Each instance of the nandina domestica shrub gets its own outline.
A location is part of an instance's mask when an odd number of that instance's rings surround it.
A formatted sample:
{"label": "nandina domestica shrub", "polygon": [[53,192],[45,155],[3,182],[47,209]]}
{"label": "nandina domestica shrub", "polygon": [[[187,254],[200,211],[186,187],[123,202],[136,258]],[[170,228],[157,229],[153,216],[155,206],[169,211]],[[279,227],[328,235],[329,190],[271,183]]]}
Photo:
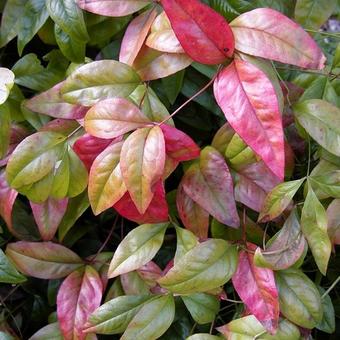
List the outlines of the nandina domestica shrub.
{"label": "nandina domestica shrub", "polygon": [[8,0],[3,2],[0,35],[0,193],[1,239],[0,262],[1,301],[0,339],[97,339],[148,340],[281,339],[290,340],[339,338],[336,328],[340,311],[339,263],[335,247],[340,243],[340,57],[339,34],[327,31],[330,21],[340,14],[336,0],[314,1],[152,0]]}

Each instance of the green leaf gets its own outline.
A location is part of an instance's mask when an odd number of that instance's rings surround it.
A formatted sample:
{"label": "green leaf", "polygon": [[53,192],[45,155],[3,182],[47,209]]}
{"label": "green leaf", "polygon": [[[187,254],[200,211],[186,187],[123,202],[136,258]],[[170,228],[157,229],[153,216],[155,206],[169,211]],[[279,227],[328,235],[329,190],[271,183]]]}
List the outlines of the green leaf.
{"label": "green leaf", "polygon": [[305,128],[309,135],[328,151],[340,157],[340,109],[332,105],[325,101],[316,99],[312,99],[294,105],[293,108],[295,115],[299,123]]}
{"label": "green leaf", "polygon": [[314,328],[322,319],[323,313],[321,297],[315,285],[302,271],[295,269],[290,269],[276,272],[275,278],[279,294],[280,310],[283,315],[292,322],[302,327],[310,329]]}
{"label": "green leaf", "polygon": [[186,338],[186,340],[221,340],[221,338],[217,336],[206,333],[199,333],[192,335]]}
{"label": "green leaf", "polygon": [[60,145],[65,141],[66,137],[58,133],[46,131],[36,133],[26,138],[14,151],[9,161],[6,170],[8,183],[14,188],[20,189],[19,188],[30,185],[40,180],[48,174],[53,169],[58,158],[58,155],[60,151]]}
{"label": "green leaf", "polygon": [[232,321],[224,326],[217,328],[219,332],[220,332],[229,339],[236,340],[254,340],[255,338],[259,340],[300,340],[300,332],[298,328],[293,324],[287,320],[283,319],[279,321],[279,327],[275,335],[271,335],[267,333],[261,324],[253,315],[249,315]]}
{"label": "green leaf", "polygon": [[173,295],[166,295],[164,296],[160,296],[145,303],[131,321],[121,338],[121,340],[148,339],[157,339],[169,328],[174,319],[175,313],[175,305]]}
{"label": "green leaf", "polygon": [[100,334],[119,334],[125,331],[128,325],[145,303],[155,298],[149,295],[141,295],[135,296],[132,295],[128,296],[120,296],[105,303],[98,308],[96,310],[89,318],[85,326],[85,331],[88,333],[94,332]]}
{"label": "green leaf", "polygon": [[[327,293],[322,299],[323,311],[324,311],[322,320],[316,325],[316,328],[322,331],[330,334],[334,333],[336,329],[335,322],[335,313],[332,301],[329,295]],[[321,295],[325,293],[325,291],[322,287],[318,286],[317,287]]]}
{"label": "green leaf", "polygon": [[204,324],[212,322],[216,316],[219,311],[220,305],[218,298],[214,296],[203,293],[197,293],[187,296],[182,296],[182,299],[194,320],[199,324]]}
{"label": "green leaf", "polygon": [[189,294],[208,291],[223,285],[229,280],[236,270],[238,257],[236,247],[223,240],[215,239],[210,239],[198,245],[185,254],[169,271],[165,276],[157,281],[160,285],[174,293],[181,294]]}
{"label": "green leaf", "polygon": [[182,228],[176,226],[177,243],[175,256],[174,261],[175,265],[178,261],[180,259],[189,251],[198,245],[198,238],[189,230]]}
{"label": "green leaf", "polygon": [[186,70],[182,70],[174,74],[164,78],[162,78],[162,84],[165,92],[171,104],[174,104],[175,101],[182,88],[185,71]]}
{"label": "green leaf", "polygon": [[0,67],[0,105],[4,103],[7,99],[12,88],[14,84],[14,80],[15,76],[13,72],[10,70],[6,68]]}
{"label": "green leaf", "polygon": [[49,14],[55,23],[60,26],[61,30],[71,37],[71,38],[80,42],[85,42],[89,40],[89,38],[86,27],[84,19],[82,10],[79,8],[74,0],[46,0],[46,6]]}
{"label": "green leaf", "polygon": [[11,262],[8,260],[6,256],[0,248],[0,282],[5,283],[10,283],[14,284],[19,283],[26,281],[26,278],[18,272]]}
{"label": "green leaf", "polygon": [[59,241],[63,241],[65,237],[69,230],[73,227],[75,223],[78,219],[85,211],[89,206],[88,194],[85,190],[83,193],[69,200],[67,209],[64,215],[62,220],[59,225],[58,230],[58,237]]}
{"label": "green leaf", "polygon": [[116,97],[127,97],[133,92],[140,83],[140,79],[137,73],[128,65],[112,60],[102,60],[89,63],[78,68],[67,78],[61,90],[64,100],[73,104],[80,104],[86,106],[90,106],[102,99]]}
{"label": "green leaf", "polygon": [[275,270],[281,270],[289,268],[297,262],[302,255],[307,244],[305,239],[301,232],[300,224],[295,210],[293,210],[282,228],[267,244],[266,249],[262,251],[259,247],[255,250],[254,261],[256,266],[269,268]]}
{"label": "green leaf", "polygon": [[18,26],[18,49],[19,55],[21,55],[26,44],[29,43],[34,36],[40,29],[45,23],[49,16],[48,12],[46,7],[45,0],[26,0],[25,7],[21,17],[20,22]]}
{"label": "green leaf", "polygon": [[29,338],[29,340],[63,340],[63,337],[60,331],[59,325],[57,321],[54,323],[48,324],[48,325],[42,328]]}
{"label": "green leaf", "polygon": [[55,23],[54,32],[56,41],[61,51],[66,58],[73,62],[78,63],[84,63],[85,59],[85,54],[86,44],[83,42],[75,39],[61,29],[62,28]]}
{"label": "green leaf", "polygon": [[0,159],[4,158],[6,156],[8,148],[10,143],[11,123],[11,119],[10,110],[8,106],[9,105],[4,104],[0,106]]}
{"label": "green leaf", "polygon": [[301,186],[305,180],[304,178],[298,180],[281,183],[274,188],[267,196],[264,202],[263,207],[259,216],[258,220],[262,222],[266,222],[271,220],[279,216],[288,206],[294,196]]}
{"label": "green leaf", "polygon": [[318,190],[318,191],[326,194],[328,196],[323,195],[322,198],[332,197],[335,198],[340,198],[340,170],[333,170],[335,171],[328,172],[318,176],[310,176],[309,179],[310,183],[314,190]]}
{"label": "green leaf", "polygon": [[124,291],[126,295],[150,295],[150,286],[148,286],[138,273],[137,271],[133,271],[128,273],[120,275],[120,280]]}
{"label": "green leaf", "polygon": [[335,9],[336,5],[336,1],[320,0],[297,0],[295,10],[295,18],[297,22],[301,24],[304,28],[318,30],[320,26],[326,22],[331,15]]}
{"label": "green leaf", "polygon": [[19,23],[22,18],[27,0],[7,0],[2,16],[0,31],[0,49],[4,46],[10,41],[17,36],[18,32]]}
{"label": "green leaf", "polygon": [[141,267],[142,266],[152,260],[160,248],[163,242],[165,232],[169,224],[167,223],[160,223],[158,224],[144,224],[132,230],[123,240],[119,245],[110,264],[108,273],[108,277],[112,278],[119,275],[130,272]]}
{"label": "green leaf", "polygon": [[74,252],[63,246],[52,242],[33,242],[19,241],[21,242],[10,243],[7,245],[6,254],[19,270],[26,275],[44,279],[56,279],[66,276],[83,265],[82,259],[76,254]]}
{"label": "green leaf", "polygon": [[312,253],[320,272],[324,275],[326,275],[327,268],[332,248],[330,240],[327,231],[327,217],[325,209],[316,196],[310,185],[308,187],[308,193],[302,210],[301,219],[301,228],[304,235],[307,240]]}

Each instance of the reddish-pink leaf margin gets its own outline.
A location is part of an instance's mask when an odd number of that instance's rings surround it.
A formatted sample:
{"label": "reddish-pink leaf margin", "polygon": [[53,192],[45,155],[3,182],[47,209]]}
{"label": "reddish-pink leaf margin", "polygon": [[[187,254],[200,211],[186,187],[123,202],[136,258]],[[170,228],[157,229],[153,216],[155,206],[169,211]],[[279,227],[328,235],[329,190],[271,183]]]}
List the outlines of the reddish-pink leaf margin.
{"label": "reddish-pink leaf margin", "polygon": [[248,243],[246,248],[250,251],[242,250],[239,254],[239,260],[237,269],[232,278],[232,282],[235,289],[241,299],[245,304],[250,313],[254,315],[271,334],[275,333],[278,327],[279,315],[279,304],[278,291],[276,287],[274,274],[272,269],[256,267],[253,260],[254,256],[251,252],[255,251],[257,247],[255,244]]}
{"label": "reddish-pink leaf margin", "polygon": [[281,116],[277,96],[274,88],[271,82],[263,72],[251,63],[240,60],[234,60],[231,64],[219,73],[214,83],[214,95],[226,118],[232,127],[249,146],[257,153],[276,176],[280,179],[284,179],[285,161],[284,136]]}
{"label": "reddish-pink leaf margin", "polygon": [[205,4],[198,0],[160,0],[161,3],[170,21],[172,27],[185,52],[195,61],[205,64],[218,64],[223,62],[228,58],[232,56],[234,51],[234,39],[232,31],[224,17]]}
{"label": "reddish-pink leaf margin", "polygon": [[100,306],[103,290],[103,285],[100,276],[94,268],[90,266],[86,266],[71,273],[63,282],[59,289],[57,297],[57,314],[60,327],[64,340],[75,340],[73,339],[83,340],[86,338],[87,334],[82,331],[89,316]]}

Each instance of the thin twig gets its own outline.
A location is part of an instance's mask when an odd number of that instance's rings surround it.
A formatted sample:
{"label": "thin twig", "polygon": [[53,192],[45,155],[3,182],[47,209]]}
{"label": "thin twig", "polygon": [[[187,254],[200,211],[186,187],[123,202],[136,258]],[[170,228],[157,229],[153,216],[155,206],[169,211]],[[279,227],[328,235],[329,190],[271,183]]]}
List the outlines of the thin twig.
{"label": "thin twig", "polygon": [[333,283],[325,292],[321,297],[323,300],[330,292],[337,284],[340,280],[340,274],[338,277]]}

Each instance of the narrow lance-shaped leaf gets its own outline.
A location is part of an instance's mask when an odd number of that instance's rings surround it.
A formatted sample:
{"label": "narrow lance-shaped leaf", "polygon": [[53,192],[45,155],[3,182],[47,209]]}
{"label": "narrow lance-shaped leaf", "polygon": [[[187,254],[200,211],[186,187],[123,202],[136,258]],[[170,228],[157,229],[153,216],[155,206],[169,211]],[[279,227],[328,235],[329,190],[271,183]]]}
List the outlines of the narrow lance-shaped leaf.
{"label": "narrow lance-shaped leaf", "polygon": [[31,98],[25,102],[24,106],[30,110],[35,112],[57,118],[66,119],[80,119],[84,117],[86,112],[88,108],[83,106],[70,104],[63,100],[60,90],[64,84],[64,81],[54,86],[50,89]]}
{"label": "narrow lance-shaped leaf", "polygon": [[137,72],[143,81],[153,80],[167,77],[180,71],[188,67],[192,63],[192,59],[183,53],[179,54],[175,53],[166,53],[154,50],[144,45],[134,62],[133,67]]}
{"label": "narrow lance-shaped leaf", "polygon": [[112,60],[102,60],[100,61],[95,61],[80,67],[68,77],[61,88],[61,93],[64,100],[72,104],[78,104],[86,106],[90,106],[103,99],[117,97],[126,97],[130,95],[138,85],[140,83],[140,79],[138,75],[129,65]]}
{"label": "narrow lance-shaped leaf", "polygon": [[288,64],[292,64],[303,68],[322,69],[326,60],[321,50],[316,43],[304,29],[281,13],[269,8],[259,8],[242,14],[235,19],[230,23],[235,39],[235,48],[240,51],[247,54],[277,61]]}
{"label": "narrow lance-shaped leaf", "polygon": [[63,335],[64,340],[75,340],[73,339],[85,340],[87,334],[83,332],[85,322],[88,318],[100,305],[103,287],[100,277],[96,270],[90,265],[72,272],[63,282],[59,289],[57,297],[57,314],[61,331]]}
{"label": "narrow lance-shaped leaf", "polygon": [[196,246],[189,251],[169,270],[165,276],[157,281],[160,285],[174,293],[181,294],[188,294],[200,292],[205,292],[216,288],[226,283],[231,277],[236,270],[237,262],[237,252],[236,248],[225,241],[220,239],[211,239]]}
{"label": "narrow lance-shaped leaf", "polygon": [[151,3],[151,0],[95,0],[77,0],[78,6],[83,9],[90,12],[105,16],[119,17],[128,15],[138,11],[144,7]]}
{"label": "narrow lance-shaped leaf", "polygon": [[110,266],[107,277],[112,278],[119,275],[130,272],[142,266],[151,261],[161,247],[168,223],[163,223],[159,224],[144,224],[132,230],[123,240],[118,247],[110,264]]}
{"label": "narrow lance-shaped leaf", "polygon": [[232,179],[228,167],[220,153],[212,147],[206,147],[201,153],[199,164],[196,163],[191,166],[185,174],[181,183],[186,194],[218,220],[222,223],[234,227],[239,227],[239,219],[233,194],[233,186]]}
{"label": "narrow lance-shaped leaf", "polygon": [[187,340],[221,340],[221,338],[217,336],[209,334],[210,333],[198,333],[194,334],[185,339]]}
{"label": "narrow lance-shaped leaf", "polygon": [[119,143],[114,143],[106,148],[95,160],[90,171],[88,189],[89,198],[93,211],[96,215],[109,208],[122,198],[126,191],[127,190],[121,174],[119,160],[123,142],[117,142]]}
{"label": "narrow lance-shaped leaf", "polygon": [[100,334],[119,334],[125,331],[128,325],[136,314],[140,310],[144,303],[152,299],[153,297],[149,295],[140,295],[136,296],[130,295],[116,297],[102,305],[91,314],[85,326],[85,332],[88,333],[94,332]]}
{"label": "narrow lance-shaped leaf", "polygon": [[166,332],[174,320],[175,314],[175,304],[173,296],[170,294],[164,296],[160,296],[145,303],[133,318],[121,338],[123,340],[137,339],[138,337],[146,339],[156,339]]}
{"label": "narrow lance-shaped leaf", "polygon": [[[254,263],[254,255],[244,250],[240,252],[237,270],[232,278],[233,285],[236,291],[249,310],[271,334],[275,333],[278,327],[279,313],[279,305],[278,292],[275,283],[274,274],[272,270],[265,268],[259,268]],[[247,247],[250,251],[254,251],[256,249],[256,245],[248,243]]]}
{"label": "narrow lance-shaped leaf", "polygon": [[[0,104],[0,159],[1,161],[4,157],[5,158],[9,151],[10,142],[11,134],[11,115],[9,106],[5,104],[3,105]],[[0,96],[1,94],[1,88],[0,90]]]}
{"label": "narrow lance-shaped leaf", "polygon": [[36,222],[41,236],[44,241],[48,241],[53,238],[62,219],[66,211],[68,203],[68,199],[64,199],[58,200],[50,198],[42,204],[38,204],[31,202],[30,203],[35,221]]}
{"label": "narrow lance-shaped leaf", "polygon": [[26,278],[17,271],[17,270],[14,266],[8,259],[1,249],[0,250],[0,282],[3,283],[9,283],[13,284],[20,283],[26,281]]}
{"label": "narrow lance-shaped leaf", "polygon": [[140,50],[146,38],[152,24],[157,15],[157,11],[154,9],[146,11],[131,21],[125,32],[122,42],[119,57],[119,61],[127,64],[132,65]]}
{"label": "narrow lance-shaped leaf", "polygon": [[310,185],[308,185],[308,193],[302,210],[301,219],[301,225],[302,231],[308,243],[320,272],[324,275],[326,275],[328,263],[331,252],[331,243],[327,231],[327,217],[325,209],[316,196]]}
{"label": "narrow lance-shaped leaf", "polygon": [[165,163],[165,145],[163,133],[160,127],[156,126],[152,128],[142,128],[132,133],[125,141],[122,148],[120,161],[122,174],[126,186],[139,212],[142,214],[146,211],[154,195],[153,187],[162,176]]}
{"label": "narrow lance-shaped leaf", "polygon": [[254,258],[254,262],[256,266],[269,268],[275,270],[282,270],[291,267],[302,255],[307,244],[305,239],[301,232],[300,224],[295,209],[289,216],[281,230],[269,241],[265,250],[262,250],[258,247],[255,252]]}
{"label": "narrow lance-shaped leaf", "polygon": [[177,238],[176,251],[174,259],[174,264],[175,264],[189,251],[199,244],[198,239],[191,231],[178,227],[176,227],[176,234]]}
{"label": "narrow lance-shaped leaf", "polygon": [[312,99],[294,105],[293,107],[294,113],[299,123],[305,128],[309,135],[328,151],[340,157],[340,109],[333,105],[325,101],[317,99]]}
{"label": "narrow lance-shaped leaf", "polygon": [[101,138],[110,139],[121,136],[126,133],[151,123],[151,121],[140,111],[138,107],[126,99],[122,98],[113,98],[100,101],[88,111],[85,117],[85,128],[87,132],[93,136]]}
{"label": "narrow lance-shaped leaf", "polygon": [[280,312],[289,320],[299,326],[310,329],[314,328],[322,319],[323,312],[321,298],[316,286],[301,270],[293,269],[290,269],[276,272],[275,277],[279,293],[280,307]]}
{"label": "narrow lance-shaped leaf", "polygon": [[326,292],[325,291],[322,287],[318,286],[317,287],[322,298],[322,301],[323,317],[321,321],[317,324],[316,328],[324,332],[331,334],[335,332],[336,326],[335,313],[333,304],[331,298],[328,294],[324,296],[322,295]]}
{"label": "narrow lance-shaped leaf", "polygon": [[[340,170],[336,170],[328,172],[318,176],[313,176],[312,174],[309,178],[309,181],[313,188],[315,190],[323,193],[322,197],[320,197],[320,199],[330,197],[336,198],[340,198]],[[316,195],[318,196],[317,192]]]}
{"label": "narrow lance-shaped leaf", "polygon": [[162,52],[175,53],[185,53],[177,38],[172,28],[169,20],[165,12],[161,12],[154,21],[151,27],[151,31],[146,41],[146,45],[154,49]]}
{"label": "narrow lance-shaped leaf", "polygon": [[275,187],[267,196],[264,202],[263,207],[259,216],[258,220],[262,222],[267,222],[279,216],[288,206],[294,196],[301,186],[305,180],[305,178],[301,179],[282,183]]}
{"label": "narrow lance-shaped leaf", "polygon": [[83,265],[82,259],[72,251],[61,245],[50,242],[31,242],[19,241],[21,242],[11,243],[7,244],[6,253],[7,255],[21,272],[29,276],[44,279],[56,279],[64,277]]}
{"label": "narrow lance-shaped leaf", "polygon": [[32,335],[33,336],[28,339],[31,340],[63,340],[58,321],[47,325]]}
{"label": "narrow lance-shaped leaf", "polygon": [[257,153],[276,176],[280,179],[284,179],[284,168],[285,164],[284,147],[284,140],[282,123],[277,95],[272,84],[265,73],[249,62],[238,60],[234,60],[234,62],[220,72],[214,84],[214,94],[217,101],[228,121],[233,128],[248,145]]}
{"label": "narrow lance-shaped leaf", "polygon": [[218,13],[208,6],[197,0],[161,0],[161,3],[171,23],[173,29],[185,52],[194,60],[203,64],[218,64],[223,62],[227,58],[232,56],[234,51],[234,39],[233,34],[226,20]]}

